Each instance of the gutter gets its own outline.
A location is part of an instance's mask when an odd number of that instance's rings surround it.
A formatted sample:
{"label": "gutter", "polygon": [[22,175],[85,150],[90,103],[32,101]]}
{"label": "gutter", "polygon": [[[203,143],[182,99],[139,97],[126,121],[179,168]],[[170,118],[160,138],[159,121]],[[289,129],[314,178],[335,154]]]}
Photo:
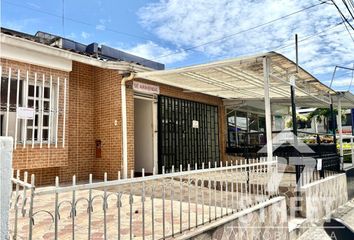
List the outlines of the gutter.
{"label": "gutter", "polygon": [[123,174],[123,178],[128,178],[128,154],[127,149],[128,151],[127,136],[127,119],[126,98],[126,82],[134,79],[135,75],[136,74],[131,72],[129,75],[123,75],[123,77],[121,81],[121,104],[122,124],[122,159],[123,167],[122,165]]}

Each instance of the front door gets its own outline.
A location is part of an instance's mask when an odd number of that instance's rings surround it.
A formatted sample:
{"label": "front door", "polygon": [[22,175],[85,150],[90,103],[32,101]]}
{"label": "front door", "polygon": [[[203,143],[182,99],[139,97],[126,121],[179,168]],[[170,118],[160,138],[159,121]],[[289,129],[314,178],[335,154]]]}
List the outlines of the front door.
{"label": "front door", "polygon": [[160,95],[158,99],[158,160],[159,172],[162,173],[162,166],[165,167],[166,172],[170,172],[173,165],[177,172],[182,164],[183,170],[187,170],[188,163],[193,170],[196,163],[200,169],[203,162],[207,168],[209,161],[213,165],[220,162],[218,115],[218,107],[202,103],[174,98]]}

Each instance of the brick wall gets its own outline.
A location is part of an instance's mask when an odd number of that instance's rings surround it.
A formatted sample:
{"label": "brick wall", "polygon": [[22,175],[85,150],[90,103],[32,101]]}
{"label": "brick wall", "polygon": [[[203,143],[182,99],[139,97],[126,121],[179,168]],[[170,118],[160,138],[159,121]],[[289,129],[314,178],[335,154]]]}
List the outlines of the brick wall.
{"label": "brick wall", "polygon": [[[40,148],[39,144],[35,144],[33,149],[31,143],[28,143],[24,149],[22,144],[18,144],[13,156],[13,168],[22,170],[22,172],[26,170],[30,173],[37,173],[37,183],[46,183],[50,178],[54,179],[54,176],[58,174],[59,167],[68,166],[68,144],[66,144],[64,148],[62,143],[63,137],[63,109],[61,109],[58,122],[58,148],[53,143],[49,149],[46,143]],[[1,65],[3,69],[3,77],[8,77],[8,69],[11,68],[12,75],[12,79],[16,79],[18,70],[20,70],[20,80],[22,81],[26,79],[26,73],[28,70],[29,76],[29,81],[34,81],[34,73],[37,73],[37,81],[41,81],[44,73],[46,77],[46,81],[49,81],[49,76],[52,75],[54,83],[59,76],[62,82],[65,78],[69,80],[69,73],[57,70],[51,69],[29,64],[5,59],[1,59]],[[60,106],[63,106],[64,100],[64,85],[62,84],[60,88],[60,99],[59,97]],[[18,124],[20,125],[22,120],[19,120]],[[66,140],[67,138],[67,130],[66,132]],[[45,173],[41,172],[45,169]]]}
{"label": "brick wall", "polygon": [[70,179],[72,174],[76,174],[79,181],[88,179],[88,175],[92,172],[92,164],[95,147],[94,126],[94,104],[95,100],[94,91],[94,80],[95,82],[94,73],[94,68],[90,66],[75,62],[73,62],[72,72],[70,72],[69,99],[68,129],[69,163],[67,168],[62,168],[60,174],[63,179],[66,180]]}
{"label": "brick wall", "polygon": [[95,127],[95,140],[101,140],[102,145],[101,149],[102,153],[101,158],[94,158],[93,165],[93,173],[96,178],[103,178],[104,172],[107,172],[109,179],[116,179],[121,166],[121,115],[120,92],[120,87],[121,77],[117,71],[97,68],[95,68],[95,101],[94,105],[95,113],[94,119]]}

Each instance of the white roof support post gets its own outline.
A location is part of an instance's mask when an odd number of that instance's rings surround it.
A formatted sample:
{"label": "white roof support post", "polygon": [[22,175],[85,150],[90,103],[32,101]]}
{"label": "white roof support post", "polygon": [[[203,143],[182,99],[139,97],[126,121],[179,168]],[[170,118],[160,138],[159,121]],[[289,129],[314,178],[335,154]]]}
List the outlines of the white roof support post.
{"label": "white roof support post", "polygon": [[126,98],[126,82],[133,79],[134,78],[134,74],[132,72],[129,76],[125,77],[122,78],[121,83],[121,104],[122,124],[122,162],[123,178],[128,178],[128,145],[127,140],[128,142],[127,125],[127,119]]}
{"label": "white roof support post", "polygon": [[270,78],[270,60],[268,57],[264,57],[263,60],[263,64],[264,84],[264,94],[265,112],[266,128],[267,148],[267,155],[268,161],[272,161],[273,159],[273,152],[272,131],[272,120],[271,113],[270,96],[269,92]]}
{"label": "white roof support post", "polygon": [[343,169],[344,165],[343,159],[344,161],[343,155],[344,157],[343,144],[343,134],[342,123],[342,119],[341,115],[342,109],[341,99],[339,97],[338,102],[338,113],[337,118],[338,126],[339,136],[340,154],[340,161],[342,169]]}

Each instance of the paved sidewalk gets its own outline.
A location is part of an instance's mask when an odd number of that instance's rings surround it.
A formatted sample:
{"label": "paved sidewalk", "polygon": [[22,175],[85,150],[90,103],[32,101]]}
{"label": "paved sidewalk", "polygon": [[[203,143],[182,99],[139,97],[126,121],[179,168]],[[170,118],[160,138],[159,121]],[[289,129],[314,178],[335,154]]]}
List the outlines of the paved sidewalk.
{"label": "paved sidewalk", "polygon": [[[233,209],[241,209],[261,199],[266,200],[267,195],[260,195],[256,198],[255,194],[227,191],[214,188],[214,189],[199,185],[191,184],[170,179],[165,181],[164,186],[160,180],[146,182],[145,188],[144,215],[145,239],[152,239],[152,230],[154,225],[154,235],[155,239],[163,238],[163,222],[165,222],[166,237],[172,235],[172,231],[178,234],[182,226],[183,231],[187,229],[189,224],[193,229],[196,224],[200,225],[209,221],[209,214],[211,219],[219,218],[227,212],[231,213]],[[120,239],[130,239],[130,226],[132,226],[132,235],[134,239],[143,239],[142,200],[141,196],[142,186],[140,182],[133,185],[127,184],[107,189],[109,195],[106,218],[108,239],[116,239],[118,235],[118,215],[120,215]],[[54,239],[54,225],[53,220],[55,209],[55,195],[51,194],[35,195],[34,208],[34,214],[33,239]],[[88,208],[87,203],[89,194],[88,190],[80,190],[75,192],[76,206],[76,214],[74,220],[75,239],[87,239],[88,233]],[[72,239],[73,221],[70,214],[71,210],[72,192],[59,193],[60,215],[58,226],[58,233],[59,239]],[[104,228],[103,198],[103,189],[93,189],[92,193],[93,205],[91,216],[91,233],[92,239],[99,240],[103,239]],[[23,203],[21,198],[19,202],[19,209],[17,226],[18,232],[17,239],[27,239],[29,224],[28,213],[23,217],[21,213]],[[12,235],[15,223],[15,209],[12,208],[10,214],[10,227]],[[120,213],[118,213],[118,201],[116,193],[122,194],[121,200]],[[132,209],[130,213],[130,191],[132,191]],[[214,176],[218,181],[228,175]],[[163,185],[165,189],[165,201],[163,201]],[[130,215],[132,215],[132,224],[130,224]],[[28,211],[28,204],[24,207]]]}
{"label": "paved sidewalk", "polygon": [[[338,208],[332,215],[334,217],[342,219],[347,224],[354,229],[354,199],[352,199],[344,205]],[[319,222],[304,233],[298,240],[332,240],[326,233],[323,228],[323,221]]]}

